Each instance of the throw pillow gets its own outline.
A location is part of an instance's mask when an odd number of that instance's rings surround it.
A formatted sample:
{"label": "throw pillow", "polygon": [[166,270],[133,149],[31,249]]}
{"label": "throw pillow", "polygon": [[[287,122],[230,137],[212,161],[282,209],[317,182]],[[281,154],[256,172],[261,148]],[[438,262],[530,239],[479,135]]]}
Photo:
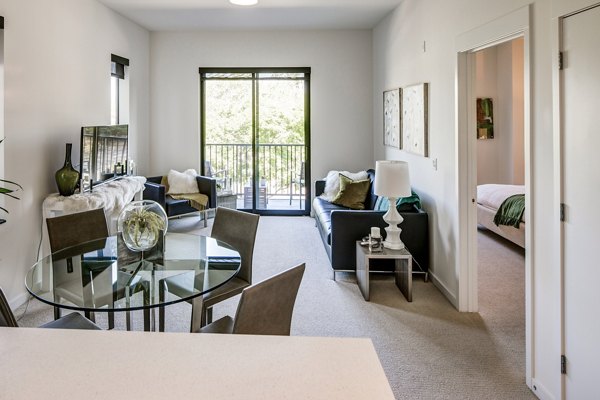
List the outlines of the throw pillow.
{"label": "throw pillow", "polygon": [[358,181],[368,179],[368,175],[366,171],[361,171],[353,173],[346,171],[330,171],[325,179],[326,181],[324,191],[320,197],[330,202],[337,196],[340,190],[340,174],[344,175],[352,180]]}
{"label": "throw pillow", "polygon": [[368,192],[370,188],[370,180],[368,179],[356,181],[351,179],[340,173],[339,175],[340,185],[340,189],[338,195],[333,199],[332,203],[353,209],[362,210],[365,208],[364,203]]}
{"label": "throw pillow", "polygon": [[182,173],[174,170],[170,170],[167,176],[168,188],[167,194],[177,194],[198,193],[199,191],[196,179],[197,174],[194,169],[188,169]]}

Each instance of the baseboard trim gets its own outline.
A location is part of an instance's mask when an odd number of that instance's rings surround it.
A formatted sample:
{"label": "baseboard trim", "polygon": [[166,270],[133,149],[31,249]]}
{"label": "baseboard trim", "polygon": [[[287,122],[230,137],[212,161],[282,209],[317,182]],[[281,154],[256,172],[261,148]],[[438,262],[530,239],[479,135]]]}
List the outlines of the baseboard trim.
{"label": "baseboard trim", "polygon": [[458,311],[459,308],[458,305],[458,301],[456,295],[452,293],[440,279],[434,273],[430,271],[429,274],[431,278],[432,282],[442,293]]}
{"label": "baseboard trim", "polygon": [[29,293],[25,291],[26,292],[24,292],[20,294],[15,298],[10,301],[9,302],[10,308],[14,310],[26,303],[29,297]]}
{"label": "baseboard trim", "polygon": [[541,383],[534,378],[532,380],[532,386],[530,389],[539,399],[544,400],[554,400],[555,398]]}

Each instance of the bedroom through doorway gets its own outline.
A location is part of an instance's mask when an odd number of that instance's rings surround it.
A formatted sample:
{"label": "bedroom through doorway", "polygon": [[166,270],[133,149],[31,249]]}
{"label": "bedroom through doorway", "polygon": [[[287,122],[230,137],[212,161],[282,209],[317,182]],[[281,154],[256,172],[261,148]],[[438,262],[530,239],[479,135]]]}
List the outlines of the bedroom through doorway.
{"label": "bedroom through doorway", "polygon": [[[525,325],[525,231],[526,223],[524,213],[525,202],[524,101],[524,39],[521,37],[474,52],[474,92],[476,99],[476,132],[477,228],[477,265],[479,313],[485,318],[488,313],[501,317],[502,324],[521,345],[511,350],[522,354],[521,360],[525,360],[526,338]],[[518,367],[525,376],[525,363]]]}

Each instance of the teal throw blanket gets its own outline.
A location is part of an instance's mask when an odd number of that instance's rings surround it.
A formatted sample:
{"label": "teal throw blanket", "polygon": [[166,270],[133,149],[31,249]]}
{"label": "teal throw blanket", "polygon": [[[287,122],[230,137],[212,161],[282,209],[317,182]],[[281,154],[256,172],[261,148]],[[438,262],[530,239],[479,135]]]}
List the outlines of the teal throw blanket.
{"label": "teal throw blanket", "polygon": [[[399,212],[410,210],[415,206],[416,208],[420,209],[422,208],[419,196],[413,191],[411,191],[411,196],[407,197],[398,198],[396,202],[396,207]],[[387,197],[379,196],[376,201],[375,205],[374,210],[381,211],[387,211],[389,208],[389,200]]]}
{"label": "teal throw blanket", "polygon": [[509,197],[503,202],[494,217],[494,222],[497,226],[502,225],[512,226],[518,229],[521,222],[525,207],[525,195],[521,194],[517,194]]}

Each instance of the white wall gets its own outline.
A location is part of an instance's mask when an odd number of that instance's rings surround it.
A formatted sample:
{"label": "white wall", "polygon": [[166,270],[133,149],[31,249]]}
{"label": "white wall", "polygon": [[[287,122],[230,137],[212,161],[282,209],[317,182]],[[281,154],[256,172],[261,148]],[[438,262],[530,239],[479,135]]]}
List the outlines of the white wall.
{"label": "white wall", "polygon": [[372,118],[372,35],[370,31],[226,32],[207,31],[190,33],[170,32],[152,32],[151,37],[151,123],[150,174],[164,174],[170,169],[200,168],[199,97],[199,67],[311,67],[311,129],[312,179],[323,177],[331,169],[359,170],[373,167]]}
{"label": "white wall", "polygon": [[130,90],[131,94],[130,115],[131,155],[142,169],[146,166],[148,124],[149,32],[93,0],[2,0],[0,4],[0,14],[5,17],[5,141],[3,164],[6,178],[17,181],[24,187],[20,201],[7,200],[6,205],[10,212],[7,223],[0,226],[0,282],[12,304],[16,305],[25,299],[24,276],[37,258],[37,248],[40,237],[42,200],[50,193],[57,191],[53,173],[63,165],[66,141],[73,143],[73,161],[78,164],[81,125],[110,124],[110,54],[114,53],[130,59]]}
{"label": "white wall", "polygon": [[475,76],[475,91],[476,97],[489,97],[493,99],[494,133],[494,139],[477,140],[477,183],[524,184],[524,150],[523,76],[523,39],[519,38],[512,41],[484,49],[475,54],[476,65]]}
{"label": "white wall", "polygon": [[[554,169],[552,103],[552,68],[554,31],[552,18],[591,4],[596,0],[533,0],[456,0],[452,1],[430,0],[405,0],[373,30],[374,78],[373,93],[374,133],[373,142],[375,159],[400,159],[410,162],[412,184],[424,200],[424,206],[430,214],[432,269],[434,279],[452,301],[456,304],[460,266],[456,265],[458,210],[457,198],[456,121],[456,40],[458,35],[531,3],[531,129],[532,208],[531,212],[532,246],[528,249],[532,262],[532,276],[534,289],[532,294],[535,349],[532,374],[539,390],[554,398],[560,398],[560,371],[557,364],[560,357],[561,340],[560,313],[560,264],[551,249],[558,245],[553,200],[555,190],[553,173]],[[381,146],[382,116],[381,93],[387,88],[407,85],[416,82],[430,82],[430,159]],[[438,170],[434,169],[432,159],[437,159]],[[423,41],[427,42],[426,51],[423,50]]]}

